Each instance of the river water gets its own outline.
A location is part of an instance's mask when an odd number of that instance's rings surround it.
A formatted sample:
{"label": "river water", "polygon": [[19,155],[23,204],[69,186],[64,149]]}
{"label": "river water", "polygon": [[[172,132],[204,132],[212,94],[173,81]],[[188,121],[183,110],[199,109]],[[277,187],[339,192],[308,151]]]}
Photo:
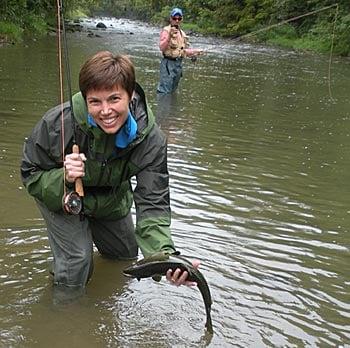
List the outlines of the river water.
{"label": "river water", "polygon": [[[56,38],[51,36],[18,45],[0,48],[0,197],[2,202],[0,213],[0,347],[317,347],[350,347],[350,187],[350,93],[350,60],[333,57],[329,80],[328,57],[200,37],[191,37],[192,46],[207,49],[207,54],[194,63],[186,61],[180,87],[176,94],[158,100],[155,94],[160,57],[157,46],[159,29],[136,22],[104,19],[108,30],[69,34],[68,39],[73,91],[77,91],[77,75],[82,62],[97,50],[106,49],[130,55],[136,67],[138,81],[142,84],[161,127],[167,136],[173,218],[172,231],[177,248],[188,258],[197,258],[202,262],[200,267],[210,286],[213,299],[212,314],[215,335],[211,338],[204,332],[205,311],[198,289],[171,286],[163,279],[159,284],[149,279],[138,281],[125,279],[121,273],[125,264],[108,261],[95,254],[95,272],[85,295],[77,303],[59,306],[52,301],[51,278],[48,271],[51,258],[45,226],[37,209],[19,180],[19,166],[23,141],[42,114],[59,100]],[[91,21],[84,23],[91,29],[97,22]]]}

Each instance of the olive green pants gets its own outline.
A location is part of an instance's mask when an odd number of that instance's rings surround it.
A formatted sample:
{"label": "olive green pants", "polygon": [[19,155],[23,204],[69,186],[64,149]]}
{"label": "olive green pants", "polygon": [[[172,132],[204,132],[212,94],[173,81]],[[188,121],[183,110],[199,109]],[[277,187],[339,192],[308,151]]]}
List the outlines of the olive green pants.
{"label": "olive green pants", "polygon": [[93,242],[102,255],[109,258],[122,260],[133,259],[137,257],[138,249],[134,232],[134,228],[131,213],[119,220],[106,220],[94,219],[85,217],[82,221],[79,216],[57,213],[50,211],[41,202],[37,202],[39,208],[46,223],[50,246],[53,254],[53,266],[54,284],[70,287],[84,287],[92,275],[93,267]]}

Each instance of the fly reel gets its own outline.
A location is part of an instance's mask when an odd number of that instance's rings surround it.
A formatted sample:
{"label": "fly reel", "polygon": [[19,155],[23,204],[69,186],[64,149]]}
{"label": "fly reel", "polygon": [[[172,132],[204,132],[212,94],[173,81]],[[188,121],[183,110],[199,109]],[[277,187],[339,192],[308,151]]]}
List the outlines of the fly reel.
{"label": "fly reel", "polygon": [[[82,180],[81,178],[77,178],[75,181],[75,190],[65,194],[62,201],[63,209],[66,213],[73,215],[81,215],[81,219],[84,216],[80,213],[82,213],[83,207],[83,202],[84,192]],[[75,153],[79,154],[79,149],[78,145],[74,144],[72,149],[73,153]]]}
{"label": "fly reel", "polygon": [[66,213],[73,215],[78,215],[82,212],[83,204],[82,198],[80,196],[77,192],[73,191],[66,194],[63,198],[63,208]]}

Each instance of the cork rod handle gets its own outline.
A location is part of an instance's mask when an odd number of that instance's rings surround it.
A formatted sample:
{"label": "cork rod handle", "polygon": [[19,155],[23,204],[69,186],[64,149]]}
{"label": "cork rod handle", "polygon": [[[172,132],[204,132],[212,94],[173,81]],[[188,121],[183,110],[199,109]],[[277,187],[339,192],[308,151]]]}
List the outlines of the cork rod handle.
{"label": "cork rod handle", "polygon": [[[82,180],[81,178],[77,178],[75,181],[75,191],[80,195],[78,196],[83,197],[84,195],[84,190]],[[73,151],[73,153],[75,153],[79,154],[79,146],[75,144],[74,144],[72,149]]]}

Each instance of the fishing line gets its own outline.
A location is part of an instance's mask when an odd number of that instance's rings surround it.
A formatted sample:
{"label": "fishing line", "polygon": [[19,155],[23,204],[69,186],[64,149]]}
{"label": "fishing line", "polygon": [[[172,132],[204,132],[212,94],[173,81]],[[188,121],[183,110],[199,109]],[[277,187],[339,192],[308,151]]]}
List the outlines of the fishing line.
{"label": "fishing line", "polygon": [[337,4],[335,14],[334,16],[333,29],[331,40],[331,45],[329,61],[328,68],[328,85],[330,98],[333,99],[331,89],[331,70],[332,56],[334,44],[335,31],[337,18],[339,9],[339,7],[337,3],[336,6]]}
{"label": "fishing line", "polygon": [[285,24],[296,20],[322,11],[327,10],[333,7],[337,7],[338,9],[338,4],[334,4],[327,6],[320,9],[309,12],[298,16],[287,19],[275,24],[265,27],[253,32],[245,34],[234,39],[235,40],[239,40],[242,38],[244,38],[252,36],[257,34],[258,33],[266,31],[271,29]]}
{"label": "fishing line", "polygon": [[[64,140],[65,136],[64,125],[64,112],[63,105],[64,101],[63,82],[63,75],[62,52],[62,47],[61,42],[62,44],[61,33],[61,7],[60,0],[57,0],[57,35],[58,41],[57,39],[58,56],[59,82],[60,98],[59,102],[61,107],[61,138],[62,162],[64,165],[65,157],[65,151]],[[66,187],[65,172],[65,168],[63,164],[63,175],[64,193],[64,197],[66,194]]]}
{"label": "fishing line", "polygon": [[71,115],[73,135],[73,144],[76,144],[75,131],[75,122],[73,106],[72,95],[71,80],[70,67],[69,60],[68,47],[66,33],[64,20],[63,13],[63,8],[61,8],[62,28],[64,46],[65,60],[66,69],[66,73],[68,89],[69,99],[71,110]]}
{"label": "fishing line", "polygon": [[333,7],[335,7],[335,14],[333,24],[333,31],[331,37],[331,44],[329,61],[328,68],[328,87],[329,95],[330,99],[333,99],[331,89],[331,66],[333,51],[334,40],[336,23],[338,12],[339,7],[338,3],[327,6],[326,6],[320,9],[316,10],[285,20],[278,23],[261,29],[241,36],[235,39],[237,39],[246,38],[271,29],[285,24],[294,21],[298,19],[324,11],[329,9]]}
{"label": "fishing line", "polygon": [[198,59],[192,60],[191,58],[192,66],[192,79],[195,80],[199,80],[199,75],[197,78],[198,70],[197,72],[198,68],[197,65]]}
{"label": "fishing line", "polygon": [[277,27],[296,20],[301,18],[315,14],[329,9],[335,7],[335,14],[333,24],[333,29],[331,37],[331,44],[329,61],[328,68],[328,89],[330,98],[333,99],[331,89],[331,66],[333,51],[335,32],[336,24],[339,8],[339,4],[337,3],[312,11],[308,12],[304,14],[287,19],[280,22],[260,29],[234,38],[233,41],[239,41],[243,38],[247,38],[255,35],[259,33],[264,32]]}

